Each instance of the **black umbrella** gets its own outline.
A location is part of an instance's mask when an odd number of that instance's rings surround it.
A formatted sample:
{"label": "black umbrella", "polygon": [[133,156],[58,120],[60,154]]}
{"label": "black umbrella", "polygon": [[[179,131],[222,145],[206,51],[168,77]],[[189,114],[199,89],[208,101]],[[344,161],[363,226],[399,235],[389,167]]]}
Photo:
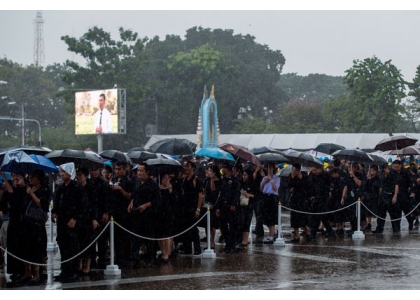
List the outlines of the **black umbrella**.
{"label": "black umbrella", "polygon": [[[387,160],[382,157],[372,154],[369,154],[369,155],[371,158],[373,162],[370,164],[376,164],[378,165],[387,164]],[[420,152],[419,153],[420,155]]]}
{"label": "black umbrella", "polygon": [[289,162],[291,161],[286,157],[278,153],[266,153],[258,156],[259,161],[262,163],[272,163],[276,164],[280,163]]}
{"label": "black umbrella", "polygon": [[420,155],[420,150],[418,147],[414,146],[409,146],[404,148],[403,148],[399,150],[393,150],[388,153],[388,154],[393,155]]}
{"label": "black umbrella", "polygon": [[77,168],[84,167],[90,169],[101,168],[105,165],[100,158],[96,155],[92,153],[86,152],[81,150],[66,149],[62,150],[55,150],[45,155],[48,158],[57,165],[65,164],[66,163],[73,162]]}
{"label": "black umbrella", "polygon": [[366,152],[356,149],[342,149],[344,150],[339,150],[331,154],[334,158],[343,159],[350,161],[360,162],[367,163],[372,163],[373,161],[370,156]]}
{"label": "black umbrella", "polygon": [[158,155],[155,153],[150,152],[146,151],[134,150],[130,150],[127,154],[127,155],[132,161],[136,163],[140,163],[146,160],[151,159],[158,158]]}
{"label": "black umbrella", "polygon": [[170,138],[162,140],[161,140],[151,145],[149,148],[150,151],[156,153],[161,153],[173,155],[188,155],[194,153],[196,149],[197,145],[189,140],[185,139]]}
{"label": "black umbrella", "polygon": [[345,147],[337,144],[331,143],[320,143],[315,149],[314,147],[314,151],[319,152],[320,152],[331,155],[333,153],[339,150],[345,149]]}
{"label": "black umbrella", "polygon": [[414,145],[418,140],[418,139],[403,135],[398,135],[400,136],[391,136],[382,140],[376,145],[374,149],[377,150],[385,151],[390,150],[397,150],[410,146]]}
{"label": "black umbrella", "polygon": [[[288,166],[280,170],[276,173],[276,176],[283,177],[288,177],[292,171],[293,166],[292,165],[288,165]],[[301,166],[301,172],[307,172],[309,168]]]}
{"label": "black umbrella", "polygon": [[284,155],[293,163],[297,163],[302,165],[303,166],[310,167],[323,166],[323,163],[313,156],[304,152],[294,151]]}
{"label": "black umbrella", "polygon": [[279,150],[275,149],[271,147],[262,146],[264,147],[259,147],[250,149],[250,152],[254,153],[256,155],[268,153],[275,153],[284,154]]}
{"label": "black umbrella", "polygon": [[132,162],[130,158],[124,153],[118,150],[106,150],[98,154],[102,157],[110,160],[114,162],[121,161],[125,162],[129,164],[132,164]]}
{"label": "black umbrella", "polygon": [[182,166],[180,162],[173,159],[166,158],[160,157],[161,158],[149,159],[145,162],[150,168],[150,175],[157,176],[165,172],[166,173],[171,174],[175,174],[179,173],[182,169]]}

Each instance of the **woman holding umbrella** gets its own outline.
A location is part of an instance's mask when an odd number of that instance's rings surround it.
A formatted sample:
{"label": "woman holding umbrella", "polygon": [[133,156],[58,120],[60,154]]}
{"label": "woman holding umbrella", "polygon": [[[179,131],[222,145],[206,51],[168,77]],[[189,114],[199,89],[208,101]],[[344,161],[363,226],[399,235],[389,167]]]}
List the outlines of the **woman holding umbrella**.
{"label": "woman holding umbrella", "polygon": [[[26,261],[35,263],[33,266],[32,264],[25,262],[25,278],[31,278],[27,285],[40,285],[40,268],[39,264],[45,263],[47,243],[47,234],[45,226],[45,222],[36,222],[23,218],[24,226],[24,230],[22,242],[23,244],[21,245],[24,250],[22,258]],[[29,181],[30,185],[25,189],[27,194],[25,199],[26,205],[24,207],[35,206],[41,209],[45,212],[45,216],[48,212],[51,198],[51,193],[45,180],[45,175],[43,171],[35,169],[29,177]]]}
{"label": "woman holding umbrella", "polygon": [[0,173],[3,179],[6,191],[4,194],[2,201],[6,202],[9,208],[9,214],[10,218],[7,233],[7,251],[15,256],[10,255],[8,256],[7,273],[12,274],[11,278],[14,283],[22,284],[28,282],[32,277],[21,277],[24,273],[24,264],[13,256],[21,257],[23,249],[21,246],[21,240],[22,242],[21,234],[23,231],[24,225],[21,219],[24,209],[24,203],[26,195],[26,188],[24,174],[12,173],[12,186],[6,178],[4,171],[0,169]]}

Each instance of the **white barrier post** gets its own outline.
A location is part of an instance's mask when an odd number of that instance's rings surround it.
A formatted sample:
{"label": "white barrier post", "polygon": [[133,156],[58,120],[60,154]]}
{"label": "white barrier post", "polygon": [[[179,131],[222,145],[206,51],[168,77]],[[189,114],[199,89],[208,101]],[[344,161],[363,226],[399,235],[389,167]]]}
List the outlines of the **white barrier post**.
{"label": "white barrier post", "polygon": [[[50,205],[49,212],[49,221],[50,231],[49,229],[50,235],[50,242],[47,243],[47,250],[48,252],[52,252],[56,251],[58,247],[54,242],[54,229],[52,219],[52,205]],[[55,190],[55,181],[53,181],[52,191],[54,194]]]}
{"label": "white barrier post", "polygon": [[47,243],[47,250],[48,252],[52,252],[56,251],[58,247],[57,246],[54,242],[54,228],[52,220],[52,209],[50,206],[49,215],[49,222],[50,242]]}
{"label": "white barrier post", "polygon": [[285,242],[283,238],[282,239],[281,230],[281,226],[282,228],[281,221],[281,203],[279,200],[278,207],[278,224],[277,228],[278,232],[278,236],[275,242],[274,241],[274,245],[279,246],[285,246]]}
{"label": "white barrier post", "polygon": [[114,265],[114,220],[112,216],[111,215],[110,222],[110,265],[108,265],[104,271],[104,274],[114,276],[121,275],[121,271],[118,266],[119,265]]}
{"label": "white barrier post", "polygon": [[216,256],[216,254],[212,248],[211,250],[211,245],[210,241],[211,235],[211,224],[210,219],[211,221],[210,207],[207,207],[207,248],[203,253],[202,257],[205,258],[215,258]]}
{"label": "white barrier post", "polygon": [[365,239],[365,235],[364,235],[363,231],[360,231],[360,227],[361,209],[361,201],[359,196],[357,203],[357,231],[354,231],[353,236],[352,234],[352,239],[364,240]]}

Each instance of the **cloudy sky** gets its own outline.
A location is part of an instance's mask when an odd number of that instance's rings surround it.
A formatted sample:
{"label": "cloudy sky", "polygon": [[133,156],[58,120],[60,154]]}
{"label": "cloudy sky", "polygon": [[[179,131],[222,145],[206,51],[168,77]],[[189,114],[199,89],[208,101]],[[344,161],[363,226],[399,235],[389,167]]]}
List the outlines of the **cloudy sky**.
{"label": "cloudy sky", "polygon": [[[223,6],[223,1],[210,2],[205,8],[196,5],[196,1],[181,5],[170,2],[159,2],[159,6],[139,7],[126,1],[102,2],[100,7],[88,5],[82,1],[76,0],[71,7],[53,6],[36,2],[9,4],[6,10],[0,10],[0,56],[21,64],[26,65],[33,63],[34,23],[37,9],[41,10],[44,21],[45,64],[61,63],[68,59],[83,62],[80,58],[66,50],[66,46],[60,37],[66,35],[81,37],[90,27],[97,26],[111,33],[114,39],[118,39],[118,27],[134,30],[142,37],[158,36],[163,40],[167,34],[180,35],[183,39],[187,29],[196,26],[214,29],[233,29],[235,34],[252,34],[258,43],[267,44],[272,50],[280,50],[286,58],[286,63],[282,73],[296,73],[303,75],[318,73],[336,76],[343,76],[345,71],[351,67],[355,59],[362,60],[369,57],[376,56],[384,62],[390,60],[402,73],[405,80],[411,81],[415,75],[416,69],[420,64],[420,7],[402,5],[402,0],[399,7],[385,6],[359,6],[356,11],[350,7],[343,8],[332,5],[313,5],[329,1],[308,1],[305,7],[284,7],[280,5],[268,7],[254,7],[250,5],[243,7]],[[111,10],[119,4],[119,10]]]}

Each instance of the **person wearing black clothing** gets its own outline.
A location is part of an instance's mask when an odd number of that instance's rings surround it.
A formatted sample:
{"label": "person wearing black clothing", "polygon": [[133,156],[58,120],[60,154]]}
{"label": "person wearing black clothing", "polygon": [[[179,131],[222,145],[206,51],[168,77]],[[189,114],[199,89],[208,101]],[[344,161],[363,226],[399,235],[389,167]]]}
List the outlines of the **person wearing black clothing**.
{"label": "person wearing black clothing", "polygon": [[[181,228],[185,229],[190,228],[181,238],[183,243],[184,253],[186,255],[201,256],[201,250],[199,233],[196,223],[200,216],[202,206],[204,201],[203,198],[203,184],[194,173],[196,166],[192,161],[187,161],[184,166],[184,176],[181,181],[182,187],[182,205],[184,208],[182,219],[176,220],[181,223]],[[194,253],[192,250],[192,243],[194,246]]]}
{"label": "person wearing black clothing", "polygon": [[[362,174],[360,173],[358,163],[352,162],[349,168],[348,172],[349,176],[347,178],[347,192],[345,195],[345,206],[349,206],[347,209],[347,221],[350,221],[351,228],[347,235],[353,234],[353,232],[357,230],[357,206],[352,204],[356,203],[361,196],[362,196],[363,178]],[[362,220],[365,218],[361,217],[361,219]]]}
{"label": "person wearing black clothing", "polygon": [[[141,236],[145,237],[144,242],[145,247],[144,260],[144,267],[151,267],[153,258],[155,254],[155,244],[157,220],[158,215],[162,213],[161,204],[162,203],[160,190],[158,184],[149,176],[150,172],[150,167],[145,163],[140,163],[137,168],[137,179],[134,190],[132,194],[132,199],[129,205],[128,210],[131,216],[130,217],[133,222],[133,228],[135,233]],[[132,253],[133,259],[139,261],[139,254],[141,243],[141,239],[137,237],[133,237]]]}
{"label": "person wearing black clothing", "polygon": [[[119,160],[115,165],[115,176],[113,179],[113,183],[110,187],[112,191],[111,194],[113,202],[112,207],[113,205],[114,220],[125,229],[132,230],[132,225],[131,220],[129,217],[128,208],[132,199],[133,184],[127,175],[126,170],[127,163]],[[131,256],[131,235],[125,230],[116,225],[115,230],[115,248],[116,260],[119,265],[126,266],[132,264]]]}
{"label": "person wearing black clothing", "polygon": [[311,212],[315,214],[311,216],[310,221],[311,239],[316,238],[316,233],[321,222],[322,222],[327,231],[324,237],[328,237],[333,234],[332,228],[328,221],[327,214],[320,214],[327,211],[327,202],[330,183],[329,177],[327,173],[322,169],[322,166],[317,166],[312,169],[309,175],[310,188],[309,197]]}
{"label": "person wearing black clothing", "polygon": [[[201,210],[200,217],[203,216],[210,208],[210,245],[211,249],[215,249],[215,239],[216,231],[219,227],[219,218],[216,217],[214,207],[219,197],[221,185],[221,177],[220,170],[218,166],[213,164],[209,164],[206,169],[206,178],[203,184],[204,205]],[[207,237],[207,218],[203,218],[198,226],[205,228],[206,235]]]}
{"label": "person wearing black clothing", "polygon": [[252,171],[248,169],[243,172],[242,181],[241,191],[244,197],[248,198],[248,204],[244,205],[241,204],[238,208],[238,214],[241,214],[242,216],[240,219],[242,220],[240,230],[241,235],[242,233],[242,239],[241,244],[237,247],[240,249],[244,249],[248,247],[249,232],[250,226],[252,220],[253,212],[253,205],[256,200],[255,197],[256,194],[259,190],[259,186],[253,181]]}
{"label": "person wearing black clothing", "polygon": [[240,183],[237,177],[232,176],[232,166],[228,165],[222,166],[222,174],[223,176],[222,181],[219,201],[216,205],[216,216],[219,217],[221,229],[225,238],[226,242],[225,246],[223,250],[226,253],[234,253],[236,244],[236,235],[235,216],[237,208],[239,204],[240,194]]}
{"label": "person wearing black clothing", "polygon": [[[98,200],[97,204],[98,214],[98,221],[100,228],[104,228],[107,224],[112,213],[111,200],[111,191],[109,181],[99,176],[100,171],[96,168],[94,168],[89,170],[90,178],[90,184],[95,188]],[[96,252],[92,254],[92,266],[93,266],[97,256],[98,258],[98,267],[102,268],[106,268],[106,262],[108,258],[108,254],[109,226],[101,235],[97,241],[98,254]]]}
{"label": "person wearing black clothing", "polygon": [[398,207],[397,201],[397,197],[399,190],[398,180],[396,172],[391,171],[387,164],[383,164],[382,167],[381,185],[380,192],[380,200],[378,204],[378,208],[377,229],[372,233],[382,233],[384,228],[385,221],[387,210],[390,216],[393,232],[396,233],[400,232],[400,223],[401,211]]}
{"label": "person wearing black clothing", "polygon": [[[92,244],[87,250],[86,247],[89,246],[96,237],[97,233],[96,231],[99,227],[98,219],[98,205],[97,190],[93,186],[88,179],[89,171],[85,168],[79,168],[76,173],[76,179],[79,184],[83,187],[87,195],[88,202],[85,217],[80,227],[79,236],[79,242],[81,251],[86,250],[79,256],[79,266],[78,270],[79,274],[84,275],[89,275],[91,267],[91,260],[94,252],[96,255],[96,249],[95,244]],[[83,269],[84,262],[85,264]]]}
{"label": "person wearing black clothing", "polygon": [[[402,164],[400,160],[394,160],[392,163],[392,167],[393,171],[397,173],[398,182],[399,188],[397,198],[397,202],[399,213],[399,217],[400,219],[403,211],[409,225],[409,230],[412,230],[415,217],[413,215],[413,208],[411,205],[409,194],[410,189],[411,177],[408,169],[402,168]],[[400,232],[400,227],[399,225],[396,232]]]}
{"label": "person wearing black clothing", "polygon": [[333,167],[330,174],[329,202],[331,206],[331,210],[335,210],[334,217],[334,221],[336,224],[336,235],[340,236],[344,235],[344,227],[346,215],[345,211],[342,209],[345,203],[344,199],[347,192],[347,182],[340,174],[340,169],[336,167]]}
{"label": "person wearing black clothing", "polygon": [[2,201],[8,206],[10,219],[7,231],[7,251],[13,255],[8,255],[7,260],[7,273],[12,274],[11,278],[14,283],[24,278],[20,278],[24,275],[24,265],[22,261],[15,258],[14,256],[18,257],[22,257],[23,248],[21,244],[22,240],[21,233],[23,232],[24,226],[22,220],[22,216],[26,207],[25,206],[25,200],[27,192],[27,189],[25,184],[24,175],[15,173],[12,174],[12,184],[9,183],[3,171],[0,168],[0,173],[2,176],[6,189],[4,193]]}
{"label": "person wearing black clothing", "polygon": [[378,165],[371,165],[368,173],[366,182],[363,188],[363,194],[362,201],[366,208],[363,205],[361,210],[365,212],[361,214],[366,216],[366,225],[364,229],[366,231],[371,231],[371,222],[372,216],[378,214],[378,205],[380,194],[380,179],[378,175]]}
{"label": "person wearing black clothing", "polygon": [[[263,204],[262,193],[259,188],[258,188],[256,192],[254,201],[252,206],[255,214],[256,223],[255,226],[255,230],[252,232],[256,235],[257,239],[262,239],[264,236],[263,220],[262,207]],[[260,165],[254,165],[253,180],[255,183],[259,185],[262,181],[262,180],[266,175],[264,171]]]}
{"label": "person wearing black clothing", "polygon": [[174,234],[174,208],[178,201],[178,194],[177,196],[176,191],[172,186],[169,174],[164,173],[160,176],[161,182],[159,186],[162,202],[158,214],[157,212],[156,221],[158,222],[157,226],[157,230],[156,236],[159,238],[168,238],[163,240],[159,240],[159,246],[162,253],[161,259],[163,263],[168,263],[172,248],[173,238],[171,238]]}
{"label": "person wearing black clothing", "polygon": [[414,210],[413,214],[416,220],[418,220],[419,213],[419,209],[418,206],[420,202],[420,176],[417,172],[417,167],[413,164],[410,168],[411,179],[410,194],[410,200],[412,208],[416,207],[415,212]]}
{"label": "person wearing black clothing", "polygon": [[[47,246],[47,234],[44,220],[43,222],[35,222],[32,220],[28,220],[23,217],[24,229],[21,247],[23,248],[23,255],[21,258],[26,261],[25,264],[25,278],[31,278],[27,285],[40,285],[40,264],[44,264],[47,256],[46,250]],[[51,199],[51,194],[46,182],[44,172],[40,170],[35,170],[29,177],[29,184],[25,201],[25,207],[34,206],[41,208],[47,216]]]}
{"label": "person wearing black clothing", "polygon": [[56,279],[61,282],[76,279],[78,275],[77,273],[78,267],[78,260],[75,258],[67,262],[71,258],[75,257],[80,252],[79,237],[79,231],[86,216],[88,202],[87,195],[82,186],[73,180],[76,174],[74,163],[68,163],[60,166],[60,174],[63,180],[63,184],[55,191],[53,199],[52,220],[57,223],[57,235],[56,239],[60,250],[61,260],[61,273]]}
{"label": "person wearing black clothing", "polygon": [[308,225],[309,223],[307,214],[301,212],[310,210],[309,209],[308,203],[310,187],[310,182],[307,174],[302,172],[300,164],[293,164],[292,171],[289,178],[289,187],[291,195],[290,198],[290,205],[291,209],[296,210],[290,212],[290,220],[291,226],[294,230],[294,237],[291,242],[293,243],[297,243],[300,241],[299,228],[303,227],[305,232],[305,238],[309,240],[311,239]]}

